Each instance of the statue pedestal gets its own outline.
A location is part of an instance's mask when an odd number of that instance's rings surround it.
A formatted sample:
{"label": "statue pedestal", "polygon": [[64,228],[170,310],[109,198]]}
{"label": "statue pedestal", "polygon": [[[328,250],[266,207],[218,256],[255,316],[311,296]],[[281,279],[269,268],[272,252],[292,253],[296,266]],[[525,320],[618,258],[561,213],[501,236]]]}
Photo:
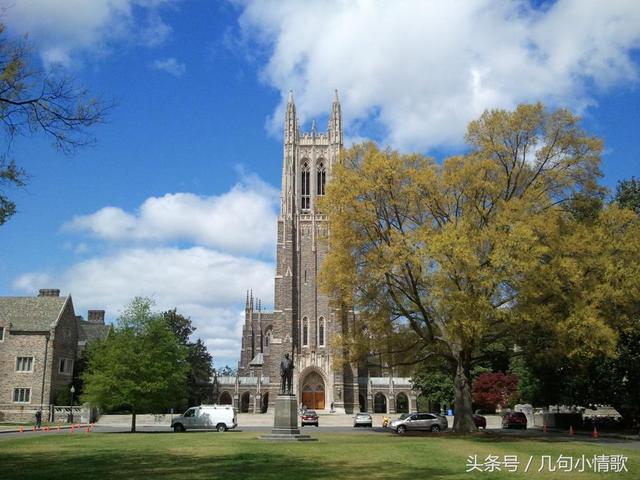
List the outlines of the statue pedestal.
{"label": "statue pedestal", "polygon": [[306,435],[301,435],[298,426],[298,405],[296,395],[287,395],[279,394],[275,401],[274,428],[270,434],[257,437],[262,440],[285,441],[311,441],[318,440]]}

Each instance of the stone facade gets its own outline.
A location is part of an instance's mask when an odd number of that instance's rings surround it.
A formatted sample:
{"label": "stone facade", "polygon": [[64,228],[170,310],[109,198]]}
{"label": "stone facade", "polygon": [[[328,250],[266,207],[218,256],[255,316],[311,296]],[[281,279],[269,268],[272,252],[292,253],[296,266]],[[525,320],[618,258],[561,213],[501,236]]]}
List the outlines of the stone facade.
{"label": "stone facade", "polygon": [[0,420],[28,421],[33,419],[33,415],[38,408],[43,410],[43,419],[48,418],[50,405],[54,403],[58,394],[69,389],[73,378],[73,369],[78,356],[88,341],[107,336],[110,327],[104,325],[104,311],[90,311],[89,316],[94,318],[91,323],[75,315],[71,296],[61,297],[56,289],[42,289],[37,297],[0,297],[0,392]]}
{"label": "stone facade", "polygon": [[280,381],[280,361],[286,352],[294,359],[294,390],[301,403],[320,411],[329,411],[332,405],[336,412],[375,411],[375,396],[384,395],[385,412],[394,413],[398,394],[404,409],[416,407],[416,397],[407,378],[371,377],[369,365],[346,365],[338,369],[333,367],[333,355],[329,347],[332,337],[338,333],[346,333],[348,323],[341,321],[340,312],[331,308],[328,298],[319,290],[318,273],[328,250],[328,218],[317,209],[317,200],[324,194],[334,166],[339,162],[343,141],[341,106],[336,92],[330,114],[327,132],[318,132],[314,121],[310,132],[300,134],[293,96],[289,95],[284,125],[284,139],[280,214],[278,219],[274,306],[274,311],[263,311],[261,301],[247,293],[241,352],[237,377],[219,378],[220,402],[233,403],[242,411],[265,411],[275,401]]}

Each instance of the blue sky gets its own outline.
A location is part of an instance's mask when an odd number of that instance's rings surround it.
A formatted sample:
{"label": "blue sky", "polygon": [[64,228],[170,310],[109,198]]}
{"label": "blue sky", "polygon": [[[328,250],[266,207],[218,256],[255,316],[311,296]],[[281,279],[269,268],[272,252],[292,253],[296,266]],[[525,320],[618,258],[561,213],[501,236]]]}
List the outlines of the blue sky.
{"label": "blue sky", "polygon": [[13,0],[4,18],[9,36],[28,33],[34,48],[34,61],[46,67],[59,63],[93,92],[118,101],[106,124],[95,129],[98,144],[69,157],[54,151],[47,137],[19,138],[9,152],[32,176],[27,189],[9,191],[20,212],[0,229],[0,295],[30,295],[47,286],[72,294],[79,315],[91,308],[105,308],[110,321],[131,297],[144,294],[155,299],[158,308],[175,308],[193,319],[219,365],[237,361],[245,289],[252,288],[270,306],[273,296],[273,259],[281,164],[281,132],[283,100],[288,90],[294,89],[298,111],[305,124],[315,117],[323,128],[335,87],[340,91],[348,142],[370,138],[406,151],[415,150],[441,157],[462,150],[465,125],[487,108],[512,108],[519,103],[539,101],[572,109],[582,115],[584,128],[605,139],[604,183],[613,189],[619,179],[640,175],[640,87],[640,6],[632,0],[604,2],[569,0],[530,3],[475,0],[460,2],[290,2],[143,0]]}

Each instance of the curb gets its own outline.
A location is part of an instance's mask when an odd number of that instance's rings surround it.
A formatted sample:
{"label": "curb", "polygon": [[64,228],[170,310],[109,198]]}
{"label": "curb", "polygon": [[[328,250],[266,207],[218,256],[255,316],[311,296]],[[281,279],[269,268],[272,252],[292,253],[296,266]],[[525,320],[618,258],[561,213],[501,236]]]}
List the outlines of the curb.
{"label": "curb", "polygon": [[[32,426],[23,426],[23,433],[34,433],[38,432],[51,433],[51,432],[56,433],[57,431],[57,426],[51,428],[50,426],[50,431],[45,431],[44,428],[41,428],[35,432],[32,431]],[[15,429],[0,429],[0,434],[13,433],[21,433],[19,427]],[[72,426],[64,425],[60,425],[60,430],[70,430]],[[77,430],[82,430],[88,427],[85,425],[81,425],[80,428],[74,427]]]}

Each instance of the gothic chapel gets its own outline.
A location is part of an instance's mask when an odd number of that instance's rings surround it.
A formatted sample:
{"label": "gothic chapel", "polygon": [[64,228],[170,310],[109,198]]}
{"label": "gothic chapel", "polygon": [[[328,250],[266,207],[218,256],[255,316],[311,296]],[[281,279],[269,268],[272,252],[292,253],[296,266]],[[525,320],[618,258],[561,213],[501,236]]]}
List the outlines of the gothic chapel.
{"label": "gothic chapel", "polygon": [[247,293],[241,352],[237,376],[218,377],[219,403],[233,404],[242,412],[264,413],[274,404],[280,385],[279,365],[284,353],[293,354],[295,368],[293,386],[299,402],[312,409],[329,412],[331,405],[337,413],[369,412],[392,413],[416,410],[416,397],[408,379],[381,375],[380,365],[348,365],[335,369],[329,344],[333,334],[343,330],[339,316],[330,307],[328,298],[319,291],[318,273],[328,248],[325,236],[328,228],[326,216],[316,210],[316,200],[324,194],[334,165],[339,161],[343,142],[341,107],[336,90],[329,118],[328,132],[317,132],[314,120],[310,132],[300,133],[293,96],[289,93],[285,118],[281,202],[278,220],[274,311],[262,311],[261,301]]}

